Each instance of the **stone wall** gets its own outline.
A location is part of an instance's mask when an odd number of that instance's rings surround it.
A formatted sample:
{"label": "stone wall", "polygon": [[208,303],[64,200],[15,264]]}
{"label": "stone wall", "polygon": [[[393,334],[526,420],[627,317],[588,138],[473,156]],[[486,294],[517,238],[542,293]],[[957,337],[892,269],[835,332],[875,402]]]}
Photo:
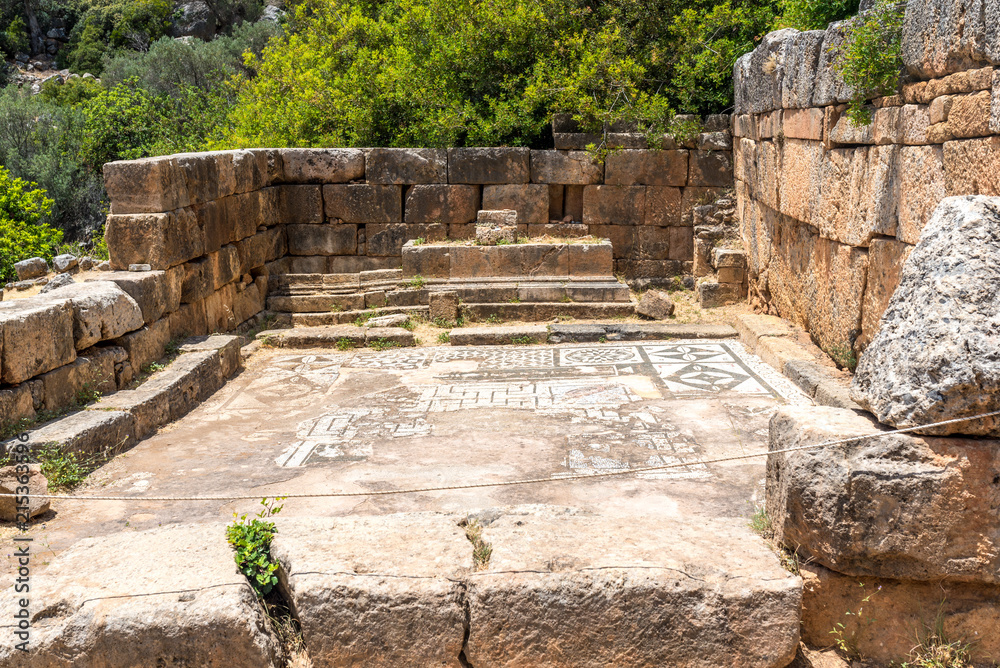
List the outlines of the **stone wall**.
{"label": "stone wall", "polygon": [[735,66],[736,110],[733,126],[738,213],[750,264],[750,299],[758,307],[793,320],[807,328],[819,345],[841,359],[861,353],[872,339],[899,278],[900,269],[937,204],[947,195],[1000,194],[1000,76],[993,67],[1000,64],[1000,6],[962,0],[909,0],[906,11],[903,52],[909,80],[898,95],[873,100],[873,122],[865,127],[854,127],[844,115],[850,92],[832,69],[830,48],[843,40],[842,26],[834,23],[825,31],[784,30],[769,34],[755,51],[741,58]]}

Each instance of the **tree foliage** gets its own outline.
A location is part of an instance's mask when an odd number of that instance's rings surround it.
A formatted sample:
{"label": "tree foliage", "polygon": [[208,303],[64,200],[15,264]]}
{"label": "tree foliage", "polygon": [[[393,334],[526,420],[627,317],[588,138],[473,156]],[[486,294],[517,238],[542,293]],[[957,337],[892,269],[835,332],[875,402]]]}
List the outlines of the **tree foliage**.
{"label": "tree foliage", "polygon": [[0,165],[0,281],[5,282],[15,280],[14,263],[26,257],[40,256],[50,260],[62,239],[62,232],[39,222],[50,211],[53,201],[45,197],[44,191],[35,188],[35,184],[11,177],[9,170]]}
{"label": "tree foliage", "polygon": [[865,106],[867,101],[878,96],[894,94],[898,89],[902,75],[902,35],[905,4],[890,0],[878,0],[874,8],[851,19],[846,25],[845,38],[838,50],[835,67],[845,83],[854,93],[847,113],[854,125],[865,125],[871,122],[871,111]]}

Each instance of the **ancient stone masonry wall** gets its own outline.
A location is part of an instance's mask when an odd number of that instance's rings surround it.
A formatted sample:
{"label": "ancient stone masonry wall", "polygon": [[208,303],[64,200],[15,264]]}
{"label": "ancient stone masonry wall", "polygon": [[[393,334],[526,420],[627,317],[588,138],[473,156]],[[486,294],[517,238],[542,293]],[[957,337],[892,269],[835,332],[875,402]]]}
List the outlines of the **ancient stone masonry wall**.
{"label": "ancient stone masonry wall", "polygon": [[874,114],[872,124],[854,128],[844,114],[851,93],[833,70],[831,48],[843,41],[843,27],[834,23],[825,31],[782,30],[768,35],[756,50],[740,59],[735,66],[734,158],[739,215],[750,264],[752,302],[805,326],[824,349],[837,355],[860,354],[871,341],[899,278],[900,270],[935,207],[945,196],[975,194],[1000,195],[1000,70],[1000,5],[969,0],[912,0],[906,6],[903,52],[909,79],[898,95],[873,100]]}
{"label": "ancient stone masonry wall", "polygon": [[264,310],[269,287],[283,274],[344,274],[400,267],[403,243],[418,238],[429,240],[472,238],[479,209],[516,209],[521,235],[594,235],[612,240],[615,271],[630,277],[664,277],[691,272],[693,257],[692,207],[731,184],[732,166],[728,132],[718,130],[690,140],[690,148],[615,150],[602,165],[580,150],[536,151],[522,148],[392,149],[262,149],[186,154],[106,164],[105,181],[112,205],[105,232],[114,272],[97,282],[77,284],[24,300],[0,302],[0,425],[69,405],[84,388],[106,394],[129,385],[142,368],[161,357],[170,340],[232,330]]}

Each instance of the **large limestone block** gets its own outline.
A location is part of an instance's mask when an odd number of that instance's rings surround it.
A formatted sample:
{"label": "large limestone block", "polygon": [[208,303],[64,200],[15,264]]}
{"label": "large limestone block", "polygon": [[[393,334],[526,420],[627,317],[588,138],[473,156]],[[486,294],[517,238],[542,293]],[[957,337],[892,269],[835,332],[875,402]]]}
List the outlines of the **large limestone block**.
{"label": "large limestone block", "polygon": [[[220,175],[218,155],[213,153],[185,153],[172,156],[184,178],[186,189],[192,205],[215,200],[233,193],[234,187],[226,193],[225,186],[226,177]],[[227,170],[229,184],[232,188],[234,179],[232,172],[231,158]]]}
{"label": "large limestone block", "polygon": [[71,363],[39,376],[44,389],[44,409],[53,411],[70,406],[77,402],[79,393],[84,390],[105,394],[114,393],[118,388],[116,377],[116,367],[127,362],[127,354],[123,348],[117,347],[94,348],[84,351]]}
{"label": "large limestone block", "polygon": [[[734,112],[738,119],[752,119],[752,108],[751,99],[754,92],[751,87],[752,78],[751,69],[753,53],[749,52],[739,57],[734,64],[733,69],[734,103]],[[738,121],[737,126],[737,136],[747,136],[748,133],[739,131],[742,126]]]}
{"label": "large limestone block", "polygon": [[852,93],[837,72],[835,65],[839,47],[843,44],[846,32],[844,22],[834,22],[829,25],[825,32],[825,36],[821,46],[812,102],[812,106],[821,107],[850,101]]}
{"label": "large limestone block", "polygon": [[[0,467],[0,494],[15,494],[21,497],[0,497],[0,521],[26,523],[27,520],[47,512],[50,508],[51,503],[49,499],[40,496],[48,493],[47,482],[39,464],[21,464]],[[13,552],[16,554],[17,543]],[[5,453],[10,456],[15,453]]]}
{"label": "large limestone block", "polygon": [[404,219],[406,223],[435,223],[460,225],[475,221],[480,207],[480,190],[477,186],[463,185],[415,185],[406,191]]}
{"label": "large limestone block", "polygon": [[985,136],[991,134],[990,126],[990,111],[992,96],[990,91],[983,91],[975,94],[956,96],[952,98],[953,102],[948,114],[948,124],[951,135],[957,138],[969,138]]}
{"label": "large limestone block", "polygon": [[850,246],[867,246],[876,235],[894,236],[898,222],[898,192],[899,176],[897,168],[900,146],[888,145],[826,151],[822,165],[823,176],[814,220],[822,235]]}
{"label": "large limestone block", "polygon": [[663,227],[684,225],[682,189],[668,186],[651,186],[646,188],[645,199],[645,205],[644,224]]}
{"label": "large limestone block", "polygon": [[903,32],[902,55],[903,61],[910,73],[925,80],[976,67],[985,60],[1000,65],[1000,4],[990,0],[911,0],[907,5]]}
{"label": "large limestone block", "polygon": [[[880,331],[861,358],[852,388],[852,398],[885,423],[904,428],[1000,410],[1000,360],[995,352],[1000,348],[1000,261],[1000,199],[978,196],[947,198],[939,205],[906,263],[898,287],[882,319]],[[926,433],[1000,436],[1000,416],[936,428]]]}
{"label": "large limestone block", "polygon": [[224,384],[227,377],[223,372],[223,367],[219,352],[210,350],[206,351],[184,353],[164,370],[156,374],[143,384],[142,389],[146,391],[163,393],[168,397],[170,420],[178,420],[192,410]]}
{"label": "large limestone block", "polygon": [[0,429],[24,419],[32,419],[36,415],[32,392],[29,382],[0,389]]}
{"label": "large limestone block", "polygon": [[483,188],[482,204],[483,210],[491,211],[510,210],[517,211],[517,224],[536,224],[548,222],[549,202],[549,190],[547,185],[533,184],[513,184],[511,185],[488,185]]}
{"label": "large limestone block", "polygon": [[363,151],[356,149],[299,149],[280,149],[283,169],[283,178],[286,183],[345,183],[365,176],[365,157]]}
{"label": "large limestone block", "polygon": [[688,168],[689,150],[620,150],[611,152],[606,159],[605,183],[609,185],[624,186],[646,185],[663,186],[685,186],[688,182]]}
{"label": "large limestone block", "polygon": [[64,451],[71,451],[82,455],[80,460],[85,462],[92,459],[97,463],[102,463],[103,459],[129,449],[136,444],[134,418],[128,412],[95,410],[75,412],[30,432],[31,442],[52,444]]}
{"label": "large limestone block", "polygon": [[324,186],[323,193],[325,213],[328,218],[341,220],[346,223],[402,223],[402,195],[400,186],[389,185],[346,184]]}
{"label": "large limestone block", "polygon": [[232,550],[226,541],[224,524],[213,524],[183,525],[83,539],[53,559],[43,576],[32,582],[32,599],[44,605],[33,609],[32,636],[27,655],[14,649],[14,643],[5,643],[0,650],[0,666],[31,668],[56,665],[156,667],[170,664],[212,667],[281,665],[281,649],[259,602],[234,563]]}
{"label": "large limestone block", "polygon": [[783,114],[783,131],[786,139],[798,139],[819,141],[823,140],[824,119],[825,115],[822,109],[806,108],[804,109],[786,109]]}
{"label": "large limestone block", "polygon": [[[977,665],[989,665],[1000,653],[1000,610],[996,605],[1000,592],[998,587],[948,581],[928,582],[901,581],[877,578],[860,578],[842,575],[817,564],[802,564],[800,568],[804,580],[802,639],[808,645],[823,647],[832,642],[831,630],[841,628],[844,637],[860,655],[884,665],[898,664],[901,657],[910,657],[920,630],[941,627],[945,638],[960,642],[969,642],[969,660]],[[863,610],[863,615],[845,615],[846,611]]]}
{"label": "large limestone block", "polygon": [[143,322],[147,325],[159,319],[167,311],[167,276],[165,271],[133,272],[126,272],[122,271],[102,275],[100,280],[114,283],[134,300],[141,310]]}
{"label": "large limestone block", "polygon": [[871,241],[869,248],[869,269],[862,310],[861,334],[856,343],[858,351],[863,351],[873,340],[878,330],[881,319],[899,283],[903,266],[913,248],[912,245],[891,238],[878,238]]}
{"label": "large limestone block", "polygon": [[493,148],[448,148],[448,182],[454,184],[521,184],[530,182],[530,148],[512,148],[497,147]]}
{"label": "large limestone block", "polygon": [[0,379],[5,384],[16,384],[76,360],[76,348],[74,344],[74,310],[67,301],[32,299],[0,302],[0,335],[4,339],[0,349]]}
{"label": "large limestone block", "polygon": [[403,276],[407,278],[417,276],[421,276],[425,278],[448,278],[450,274],[450,247],[444,246],[415,245],[413,241],[409,241],[402,247],[402,266]]}
{"label": "large limestone block", "polygon": [[287,241],[285,230],[279,226],[256,234],[241,241],[236,244],[240,258],[242,273],[251,273],[267,263],[278,259],[285,255],[287,250]]}
{"label": "large limestone block", "polygon": [[644,221],[646,188],[639,186],[618,186],[605,185],[601,186],[588,186],[584,187],[583,222],[588,225],[606,225],[623,226],[642,225]]}
{"label": "large limestone block", "polygon": [[800,35],[799,31],[791,29],[784,29],[767,34],[750,55],[749,61],[741,67],[740,81],[745,90],[741,97],[745,96],[749,103],[746,110],[737,109],[737,113],[765,113],[782,108],[782,80],[785,76],[786,54],[789,47]]}
{"label": "large limestone block", "polygon": [[[818,563],[846,575],[923,581],[944,580],[1000,584],[1000,521],[995,508],[995,474],[1000,461],[1000,442],[987,440],[925,437],[906,434],[888,434],[858,443],[769,455],[767,466],[767,511],[779,541]],[[771,420],[769,450],[780,450],[875,433],[881,429],[873,420],[855,411],[821,406],[781,408]]]}
{"label": "large limestone block", "polygon": [[46,301],[68,302],[73,312],[73,328],[76,350],[83,350],[99,342],[116,338],[142,327],[144,319],[140,307],[133,298],[112,281],[95,281],[68,285],[46,294]]}
{"label": "large limestone block", "polygon": [[29,280],[45,276],[50,271],[47,263],[42,257],[34,257],[14,263],[14,268],[19,281]]}
{"label": "large limestone block", "polygon": [[103,166],[105,187],[111,201],[111,214],[153,213],[166,212],[187,206],[191,203],[187,190],[184,175],[177,163],[172,157],[159,157],[138,160],[109,162]]}
{"label": "large limestone block", "polygon": [[727,151],[691,151],[690,156],[688,185],[698,187],[731,187],[733,182],[733,165],[731,153]]}
{"label": "large limestone block", "polygon": [[133,375],[137,376],[150,363],[158,360],[164,356],[166,347],[171,339],[170,327],[167,319],[160,319],[134,332],[128,334],[114,341],[115,345],[121,347],[126,351]]}
{"label": "large limestone block", "polygon": [[601,183],[603,176],[603,166],[585,151],[563,151],[535,150],[531,153],[531,179],[533,183],[573,185],[588,185]]}
{"label": "large limestone block", "polygon": [[466,538],[458,516],[432,513],[317,519],[278,520],[278,531],[270,550],[281,565],[279,575],[287,591],[294,614],[301,625],[305,644],[315,668],[351,665],[403,667],[464,665],[460,657],[465,633],[464,586],[462,579],[472,568],[472,546]]}
{"label": "large limestone block", "polygon": [[813,217],[813,209],[817,203],[817,194],[821,188],[825,153],[820,142],[795,139],[787,139],[784,145],[781,166],[782,177],[779,181],[781,212],[800,221],[812,224],[817,224]]}
{"label": "large limestone block", "polygon": [[333,255],[354,255],[357,251],[357,225],[349,224],[326,224],[322,225],[288,225],[286,229],[289,254],[304,256]]}
{"label": "large limestone block", "polygon": [[534,508],[501,516],[486,526],[483,539],[493,544],[488,569],[468,576],[469,635],[464,656],[474,666],[519,666],[550,665],[588,667],[623,666],[786,666],[792,659],[798,646],[801,581],[782,570],[773,554],[739,522],[700,519],[690,522],[676,518],[667,523],[636,518],[596,517]]}
{"label": "large limestone block", "polygon": [[[908,244],[916,244],[926,223],[940,202],[946,195],[944,161],[944,149],[940,146],[910,146],[900,148],[899,161],[899,202],[897,238]],[[969,169],[976,169],[971,164]]]}
{"label": "large limestone block", "polygon": [[787,109],[805,109],[811,107],[821,51],[826,34],[822,29],[797,33],[785,47],[783,68],[784,72],[781,81],[781,106]]}
{"label": "large limestone block", "polygon": [[366,160],[366,179],[369,184],[443,184],[448,182],[448,158],[446,149],[379,148],[375,148],[368,152]]}
{"label": "large limestone block", "polygon": [[944,144],[944,156],[945,190],[948,196],[965,195],[981,195],[1000,196],[1000,136],[987,138],[951,141]]}
{"label": "large limestone block", "polygon": [[322,190],[320,186],[300,185],[289,185],[280,187],[281,202],[280,207],[282,222],[292,224],[313,224],[322,222],[324,213],[323,209]]}
{"label": "large limestone block", "polygon": [[124,270],[133,264],[149,264],[152,269],[163,270],[204,254],[204,237],[198,224],[197,216],[193,210],[184,209],[171,213],[120,215],[109,215],[105,230],[105,238],[109,249],[112,269]]}
{"label": "large limestone block", "polygon": [[271,181],[268,162],[268,151],[259,149],[237,150],[228,152],[231,156],[235,184],[234,193],[251,192],[270,185]]}

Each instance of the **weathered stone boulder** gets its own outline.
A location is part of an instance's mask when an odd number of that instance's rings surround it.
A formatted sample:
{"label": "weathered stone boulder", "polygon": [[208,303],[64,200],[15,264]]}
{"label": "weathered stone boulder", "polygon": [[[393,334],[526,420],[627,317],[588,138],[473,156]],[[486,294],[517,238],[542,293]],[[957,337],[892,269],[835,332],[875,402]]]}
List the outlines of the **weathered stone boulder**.
{"label": "weathered stone boulder", "polygon": [[673,315],[675,306],[668,293],[657,290],[648,290],[643,295],[639,303],[636,308],[636,312],[641,315],[657,320],[661,320],[666,319]]}
{"label": "weathered stone boulder", "polygon": [[[46,477],[42,474],[39,464],[26,464],[26,471],[18,471],[15,465],[0,467],[0,494],[15,494],[24,495],[23,487],[28,489],[27,498],[28,502],[26,511],[28,519],[49,511],[51,500],[37,496],[48,492]],[[18,508],[15,497],[0,497],[0,520],[12,522],[18,521],[18,514],[21,513],[20,521],[24,521],[25,507]]]}
{"label": "weathered stone boulder", "polygon": [[806,108],[811,107],[821,50],[826,31],[814,30],[797,33],[786,46],[783,68],[785,72],[781,82],[781,102],[783,108]]}
{"label": "weathered stone boulder", "polygon": [[366,160],[366,179],[368,183],[377,184],[443,184],[448,182],[447,149],[375,148],[368,153]]}
{"label": "weathered stone boulder", "polygon": [[[224,524],[176,526],[83,539],[51,561],[42,576],[32,581],[32,601],[31,640],[27,654],[15,649],[12,641],[0,646],[0,664],[3,668],[64,665],[141,666],[185,665],[211,667],[280,665],[281,649],[259,602],[234,562],[232,550],[226,541]],[[7,619],[14,613],[15,597],[8,596],[2,612]]]}
{"label": "weathered stone boulder", "polygon": [[77,268],[79,264],[79,259],[75,256],[71,254],[63,254],[53,257],[53,268],[58,273],[70,272]]}
{"label": "weathered stone boulder", "polygon": [[68,301],[73,311],[73,328],[76,350],[82,350],[102,341],[113,339],[135,330],[140,329],[143,325],[142,311],[136,301],[114,283],[107,281],[78,283],[55,290],[47,295],[48,300]]}
{"label": "weathered stone boulder", "polygon": [[819,58],[817,66],[817,75],[814,85],[812,104],[816,107],[820,107],[850,101],[852,94],[851,89],[844,83],[835,66],[839,48],[844,42],[846,31],[844,22],[835,22],[828,25],[819,53]]}
{"label": "weathered stone boulder", "polygon": [[39,294],[45,294],[66,286],[76,283],[69,273],[59,273],[52,279],[43,284],[44,286],[39,292]]}
{"label": "weathered stone boulder", "polygon": [[459,666],[465,631],[464,584],[460,578],[472,569],[472,547],[459,524],[461,517],[433,513],[288,521],[278,521],[278,531],[270,550],[281,566],[279,575],[287,591],[314,666],[364,665],[369,666]]}
{"label": "weathered stone boulder", "polygon": [[[899,284],[885,312],[877,335],[860,359],[852,389],[852,398],[884,423],[900,427],[910,427],[1000,410],[1000,203],[1000,199],[978,196],[947,198],[938,206],[903,268]],[[936,434],[1000,435],[1000,417],[994,416],[921,431]]]}
{"label": "weathered stone boulder", "polygon": [[[992,440],[925,437],[906,434],[886,434],[870,440],[769,456],[767,466],[767,511],[779,541],[824,566],[846,575],[925,581],[939,579],[1000,584],[1000,518],[996,511],[996,478],[1000,470],[1000,442]],[[769,449],[773,451],[877,433],[880,427],[865,415],[850,410],[818,406],[781,408],[771,421]]]}
{"label": "weathered stone boulder", "polygon": [[48,266],[45,260],[40,257],[34,257],[15,263],[14,268],[19,280],[29,280],[44,276],[48,273]]}
{"label": "weathered stone boulder", "polygon": [[537,150],[531,152],[531,179],[533,183],[559,184],[570,185],[584,185],[600,183],[603,177],[603,166],[585,151],[559,151]]}

